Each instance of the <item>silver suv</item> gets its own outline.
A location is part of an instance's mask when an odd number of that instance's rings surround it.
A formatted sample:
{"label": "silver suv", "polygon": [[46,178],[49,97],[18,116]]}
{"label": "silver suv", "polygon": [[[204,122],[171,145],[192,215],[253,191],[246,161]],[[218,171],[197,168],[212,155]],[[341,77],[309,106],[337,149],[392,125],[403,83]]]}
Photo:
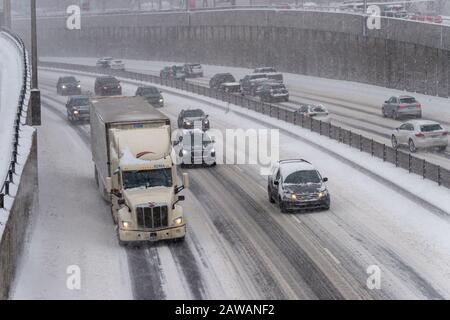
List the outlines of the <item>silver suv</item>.
{"label": "silver suv", "polygon": [[402,145],[406,145],[412,153],[416,152],[418,148],[430,148],[437,147],[440,151],[444,151],[448,145],[448,131],[443,128],[439,123],[433,121],[423,120],[410,120],[394,130],[391,137],[392,146],[395,149]]}
{"label": "silver suv", "polygon": [[403,96],[394,96],[383,103],[382,108],[382,117],[390,117],[394,119],[398,119],[405,116],[411,116],[417,118],[422,118],[422,106],[414,97],[402,95]]}
{"label": "silver suv", "polygon": [[290,211],[299,210],[315,210],[320,209],[329,210],[331,201],[329,192],[325,184],[329,179],[322,177],[318,170],[313,167],[308,161],[301,159],[295,159],[291,160],[280,160],[272,169],[271,175],[268,178],[268,197],[270,202],[278,204],[282,213],[286,213]]}

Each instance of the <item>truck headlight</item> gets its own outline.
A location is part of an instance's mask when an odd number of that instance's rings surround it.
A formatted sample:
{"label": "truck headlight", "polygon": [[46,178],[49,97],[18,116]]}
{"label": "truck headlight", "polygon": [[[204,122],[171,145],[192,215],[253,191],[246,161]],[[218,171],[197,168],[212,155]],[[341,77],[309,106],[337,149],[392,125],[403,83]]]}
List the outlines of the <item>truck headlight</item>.
{"label": "truck headlight", "polygon": [[183,219],[184,218],[180,217],[173,220],[173,221],[175,225],[181,225],[183,223]]}
{"label": "truck headlight", "polygon": [[128,229],[130,225],[131,224],[127,221],[122,221],[122,225],[124,229]]}

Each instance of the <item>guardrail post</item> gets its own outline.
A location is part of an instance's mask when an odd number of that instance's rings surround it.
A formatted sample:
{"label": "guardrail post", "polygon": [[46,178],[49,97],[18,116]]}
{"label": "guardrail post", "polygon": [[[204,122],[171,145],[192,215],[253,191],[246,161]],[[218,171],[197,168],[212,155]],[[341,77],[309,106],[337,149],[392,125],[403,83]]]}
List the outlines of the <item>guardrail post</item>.
{"label": "guardrail post", "polygon": [[349,146],[351,146],[352,148],[353,142],[353,132],[350,131],[349,138]]}
{"label": "guardrail post", "polygon": [[332,127],[331,122],[328,122],[328,136],[331,140],[332,133],[331,135],[331,129]]}
{"label": "guardrail post", "polygon": [[362,153],[363,149],[363,137],[360,133],[359,138],[360,136],[359,143],[360,150]]}
{"label": "guardrail post", "polygon": [[5,181],[4,188],[5,192],[6,193],[4,194],[9,196],[10,194],[9,186],[10,182],[9,181]]}
{"label": "guardrail post", "polygon": [[423,179],[426,179],[426,161],[424,158],[423,163]]}
{"label": "guardrail post", "polygon": [[322,122],[323,121],[319,120],[319,134],[322,135]]}
{"label": "guardrail post", "polygon": [[397,168],[398,166],[398,149],[395,149],[395,164]]}
{"label": "guardrail post", "polygon": [[411,172],[411,163],[412,157],[410,153],[409,152],[408,161],[408,170],[410,174]]}
{"label": "guardrail post", "polygon": [[437,176],[438,184],[440,187],[442,183],[441,180],[441,168],[439,165],[437,171],[438,171]]}
{"label": "guardrail post", "polygon": [[385,144],[383,144],[383,160],[385,163],[387,156],[387,148]]}
{"label": "guardrail post", "polygon": [[371,155],[373,158],[374,154],[374,141],[372,138],[371,143]]}
{"label": "guardrail post", "polygon": [[0,209],[4,209],[4,196],[6,196],[2,193],[0,193]]}

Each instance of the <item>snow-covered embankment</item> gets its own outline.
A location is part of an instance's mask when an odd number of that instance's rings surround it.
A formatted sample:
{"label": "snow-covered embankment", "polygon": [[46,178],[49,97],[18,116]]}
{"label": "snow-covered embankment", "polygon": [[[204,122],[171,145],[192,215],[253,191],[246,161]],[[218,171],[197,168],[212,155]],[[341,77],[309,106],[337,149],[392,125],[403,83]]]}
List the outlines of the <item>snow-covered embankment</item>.
{"label": "snow-covered embankment", "polygon": [[[29,79],[30,75],[28,68],[24,63],[25,48],[13,35],[2,31],[0,35],[0,199],[0,299],[8,298],[9,288],[23,241],[29,214],[32,207],[37,184],[36,136],[33,128],[25,125],[30,91]],[[20,124],[17,132],[16,130],[16,122],[18,118],[19,105],[22,105],[22,111],[19,118]],[[20,99],[23,88],[25,93],[24,99]],[[15,148],[17,144],[17,153],[14,157]],[[16,131],[19,135],[16,143]]]}

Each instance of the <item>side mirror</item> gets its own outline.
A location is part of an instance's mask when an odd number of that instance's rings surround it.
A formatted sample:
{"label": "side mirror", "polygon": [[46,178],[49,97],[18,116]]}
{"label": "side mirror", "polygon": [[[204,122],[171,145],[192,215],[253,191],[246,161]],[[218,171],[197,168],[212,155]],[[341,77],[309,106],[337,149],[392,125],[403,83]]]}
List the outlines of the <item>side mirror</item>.
{"label": "side mirror", "polygon": [[110,194],[112,189],[112,181],[111,177],[107,177],[105,183],[105,187],[108,194]]}
{"label": "side mirror", "polygon": [[179,136],[178,141],[181,142],[183,141],[183,136]]}
{"label": "side mirror", "polygon": [[323,180],[323,182],[328,182],[328,178],[326,177],[324,177]]}
{"label": "side mirror", "polygon": [[189,176],[188,173],[183,173],[182,179],[183,181],[183,185],[185,189],[188,189],[190,186]]}
{"label": "side mirror", "polygon": [[278,186],[279,184],[279,180],[275,180],[274,183],[274,185]]}

